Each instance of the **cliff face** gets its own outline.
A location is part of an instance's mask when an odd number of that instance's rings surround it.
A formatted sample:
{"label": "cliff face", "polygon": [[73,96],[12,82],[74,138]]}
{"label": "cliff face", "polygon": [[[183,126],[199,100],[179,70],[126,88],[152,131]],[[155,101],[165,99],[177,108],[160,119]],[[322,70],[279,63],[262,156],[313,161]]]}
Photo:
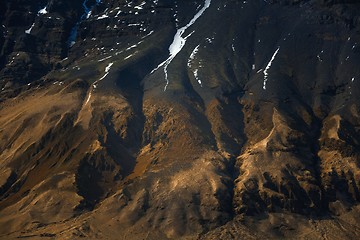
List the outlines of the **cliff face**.
{"label": "cliff face", "polygon": [[269,238],[355,238],[359,235],[360,165],[359,101],[360,63],[360,1],[289,0],[271,1],[171,1],[163,0],[145,1],[95,0],[76,1],[0,1],[0,159],[0,237],[6,239],[19,237],[40,238],[125,238],[134,239],[199,238],[210,239]]}

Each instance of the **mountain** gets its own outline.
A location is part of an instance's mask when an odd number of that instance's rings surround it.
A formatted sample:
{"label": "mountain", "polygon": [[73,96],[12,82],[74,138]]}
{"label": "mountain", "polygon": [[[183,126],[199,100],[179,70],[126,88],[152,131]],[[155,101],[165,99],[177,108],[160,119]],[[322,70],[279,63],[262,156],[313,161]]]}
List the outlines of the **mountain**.
{"label": "mountain", "polygon": [[360,99],[360,0],[165,0],[142,1],[134,0],[42,0],[36,1],[14,0],[0,0],[0,239],[246,239],[358,239],[360,234]]}

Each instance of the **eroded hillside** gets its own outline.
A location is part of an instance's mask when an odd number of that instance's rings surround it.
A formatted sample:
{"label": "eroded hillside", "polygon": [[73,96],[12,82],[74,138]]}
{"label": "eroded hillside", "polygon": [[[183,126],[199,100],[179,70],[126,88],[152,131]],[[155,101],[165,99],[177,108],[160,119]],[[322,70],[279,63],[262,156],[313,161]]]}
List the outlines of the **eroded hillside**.
{"label": "eroded hillside", "polygon": [[152,1],[99,0],[71,1],[0,1],[0,51],[0,237],[4,239],[22,238],[95,239],[258,239],[271,238],[326,239],[359,239],[360,133],[359,103],[360,61],[360,3],[356,1],[287,0],[273,1],[223,1],[219,0],[181,1],[156,0]]}

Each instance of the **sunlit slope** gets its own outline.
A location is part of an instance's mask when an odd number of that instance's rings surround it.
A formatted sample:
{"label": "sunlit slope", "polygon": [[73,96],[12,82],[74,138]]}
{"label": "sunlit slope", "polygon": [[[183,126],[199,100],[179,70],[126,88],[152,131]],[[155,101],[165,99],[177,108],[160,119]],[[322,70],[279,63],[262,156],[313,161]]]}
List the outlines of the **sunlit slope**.
{"label": "sunlit slope", "polygon": [[1,9],[0,66],[0,238],[117,239],[180,239],[257,239],[280,238],[319,239],[326,238],[357,239],[359,234],[358,208],[360,179],[359,166],[359,101],[360,5],[355,1],[226,1],[215,0],[193,1],[42,1],[38,3],[14,1],[10,3],[0,0]]}

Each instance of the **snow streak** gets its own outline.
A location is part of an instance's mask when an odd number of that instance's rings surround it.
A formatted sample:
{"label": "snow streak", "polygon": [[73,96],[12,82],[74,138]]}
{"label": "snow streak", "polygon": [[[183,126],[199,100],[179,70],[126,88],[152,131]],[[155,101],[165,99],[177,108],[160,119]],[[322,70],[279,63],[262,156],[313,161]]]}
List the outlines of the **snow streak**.
{"label": "snow streak", "polygon": [[[199,50],[200,45],[197,45],[192,52],[188,60],[188,64],[187,64],[190,69],[192,67],[192,63],[195,58],[195,57]],[[195,78],[201,87],[202,87],[202,83],[199,77],[199,68],[198,68],[193,71],[193,73]],[[198,66],[201,67],[201,66],[202,65]]]}
{"label": "snow streak", "polygon": [[201,16],[210,5],[211,4],[211,0],[205,0],[205,4],[204,5],[195,15],[188,24],[177,30],[172,43],[169,48],[169,53],[170,53],[169,57],[165,61],[161,63],[153,70],[152,69],[151,74],[161,67],[164,67],[164,71],[166,82],[164,89],[165,92],[169,83],[168,76],[167,68],[168,66],[185,45],[187,38],[190,37],[193,32],[186,36],[183,36],[184,32],[191,26],[195,23],[197,19]]}
{"label": "snow streak", "polygon": [[113,65],[113,63],[109,63],[106,67],[105,69],[105,73],[100,79],[95,82],[94,82],[93,86],[95,87],[93,88],[96,88],[96,84],[102,80],[108,75],[112,65]]}
{"label": "snow streak", "polygon": [[35,22],[34,22],[29,29],[25,30],[26,35],[27,34],[30,34],[32,30],[35,25]]}
{"label": "snow streak", "polygon": [[268,71],[270,68],[275,58],[278,53],[278,52],[280,49],[280,48],[279,46],[273,55],[271,59],[263,72],[264,74],[264,76],[263,89],[266,90],[266,84],[268,80]]}
{"label": "snow streak", "polygon": [[91,97],[91,94],[92,90],[97,88],[97,85],[96,84],[100,82],[102,80],[108,75],[111,68],[113,64],[112,62],[110,63],[106,66],[104,75],[92,84],[92,88],[90,89],[88,97],[85,103],[85,105],[88,103]]}

